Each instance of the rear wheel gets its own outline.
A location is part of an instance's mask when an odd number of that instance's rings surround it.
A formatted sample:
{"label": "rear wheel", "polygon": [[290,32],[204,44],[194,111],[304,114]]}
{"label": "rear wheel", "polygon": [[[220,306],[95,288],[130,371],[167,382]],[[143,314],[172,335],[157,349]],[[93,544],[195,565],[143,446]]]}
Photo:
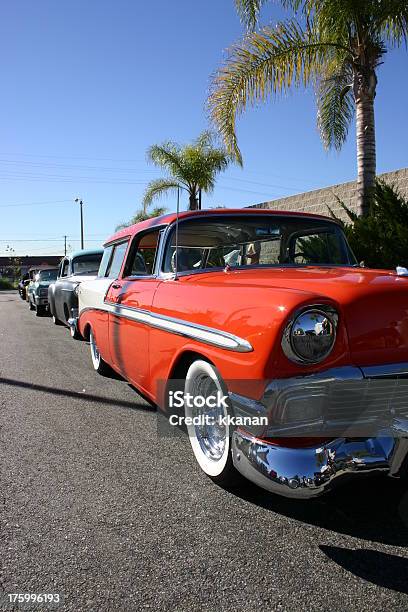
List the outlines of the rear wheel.
{"label": "rear wheel", "polygon": [[103,360],[101,356],[98,348],[96,342],[95,336],[92,329],[90,331],[89,339],[92,362],[95,371],[102,375],[110,374],[111,370],[110,366]]}
{"label": "rear wheel", "polygon": [[[213,481],[222,486],[235,486],[240,480],[240,476],[233,465],[231,449],[231,437],[232,433],[230,425],[221,421],[222,417],[227,419],[231,412],[228,406],[228,399],[224,402],[220,401],[219,396],[227,398],[228,394],[224,382],[214,366],[203,360],[197,360],[192,363],[187,373],[185,387],[185,417],[200,417],[200,423],[195,425],[187,425],[187,430],[194,455],[201,468]],[[216,407],[209,406],[206,402],[202,407],[197,407],[211,397],[218,398]],[[188,402],[189,393],[192,400]]]}
{"label": "rear wheel", "polygon": [[54,325],[62,325],[62,323],[53,313],[52,318]]}

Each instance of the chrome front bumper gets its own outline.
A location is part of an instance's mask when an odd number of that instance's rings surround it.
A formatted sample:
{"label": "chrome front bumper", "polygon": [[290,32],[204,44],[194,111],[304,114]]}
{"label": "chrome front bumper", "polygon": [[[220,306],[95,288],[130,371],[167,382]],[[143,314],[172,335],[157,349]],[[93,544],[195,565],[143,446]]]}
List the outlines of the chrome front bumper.
{"label": "chrome front bumper", "polygon": [[[308,376],[277,380],[269,384],[260,402],[230,393],[235,416],[268,416],[268,427],[254,427],[248,431],[237,429],[232,437],[232,454],[235,467],[242,475],[268,491],[295,498],[311,498],[319,495],[348,479],[374,473],[399,477],[406,471],[408,459],[408,363],[374,368],[342,368]],[[333,441],[306,448],[296,448],[284,444],[284,437],[324,437]],[[278,445],[262,438],[280,438]]]}
{"label": "chrome front bumper", "polygon": [[243,476],[268,491],[292,498],[310,498],[318,496],[349,479],[371,474],[385,474],[395,477],[400,477],[404,468],[404,462],[408,452],[408,420],[398,434],[404,433],[406,437],[394,438],[390,436],[351,440],[340,438],[326,444],[308,448],[291,448],[274,445],[253,437],[243,432],[237,431],[233,433],[232,452],[234,465]]}
{"label": "chrome front bumper", "polygon": [[44,306],[48,305],[48,298],[46,297],[34,296],[34,301],[36,306]]}
{"label": "chrome front bumper", "polygon": [[68,320],[67,322],[69,327],[75,332],[75,331],[79,331],[78,328],[78,316],[79,312],[77,308],[72,308],[71,311],[71,316]]}

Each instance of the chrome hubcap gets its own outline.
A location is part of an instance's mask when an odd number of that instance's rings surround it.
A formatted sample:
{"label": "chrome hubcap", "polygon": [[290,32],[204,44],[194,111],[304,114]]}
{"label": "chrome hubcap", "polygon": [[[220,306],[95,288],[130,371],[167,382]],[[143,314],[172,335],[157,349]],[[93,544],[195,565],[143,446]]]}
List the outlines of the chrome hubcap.
{"label": "chrome hubcap", "polygon": [[[225,450],[228,431],[227,427],[220,419],[227,416],[225,408],[221,406],[209,407],[206,403],[201,407],[193,407],[193,417],[199,417],[199,424],[195,425],[195,434],[203,453],[211,460],[216,461],[223,457]],[[213,379],[203,374],[194,381],[193,395],[200,398],[217,397],[218,388]]]}
{"label": "chrome hubcap", "polygon": [[92,358],[93,362],[96,367],[99,365],[100,358],[100,354],[96,344],[94,336],[92,332],[91,331],[90,338],[90,345]]}

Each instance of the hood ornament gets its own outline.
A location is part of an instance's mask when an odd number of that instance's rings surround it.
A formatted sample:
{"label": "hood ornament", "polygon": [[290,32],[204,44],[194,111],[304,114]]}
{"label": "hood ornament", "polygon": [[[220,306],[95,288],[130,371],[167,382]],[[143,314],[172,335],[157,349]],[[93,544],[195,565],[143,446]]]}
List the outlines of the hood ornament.
{"label": "hood ornament", "polygon": [[396,271],[397,275],[400,276],[407,276],[408,278],[408,269],[404,267],[400,266],[397,266]]}

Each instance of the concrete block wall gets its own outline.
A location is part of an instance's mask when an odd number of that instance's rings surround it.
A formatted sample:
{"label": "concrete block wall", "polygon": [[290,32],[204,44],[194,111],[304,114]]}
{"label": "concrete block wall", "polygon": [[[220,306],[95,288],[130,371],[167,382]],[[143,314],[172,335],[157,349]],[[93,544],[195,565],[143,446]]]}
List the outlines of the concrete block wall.
{"label": "concrete block wall", "polygon": [[[320,189],[294,195],[250,206],[256,208],[267,208],[285,211],[293,211],[313,213],[326,215],[330,214],[327,207],[329,206],[338,217],[348,221],[348,217],[339,205],[336,196],[348,206],[352,210],[356,211],[357,201],[357,186],[356,182],[348,182]],[[408,199],[408,167],[379,175],[379,178],[396,187],[402,195]]]}

